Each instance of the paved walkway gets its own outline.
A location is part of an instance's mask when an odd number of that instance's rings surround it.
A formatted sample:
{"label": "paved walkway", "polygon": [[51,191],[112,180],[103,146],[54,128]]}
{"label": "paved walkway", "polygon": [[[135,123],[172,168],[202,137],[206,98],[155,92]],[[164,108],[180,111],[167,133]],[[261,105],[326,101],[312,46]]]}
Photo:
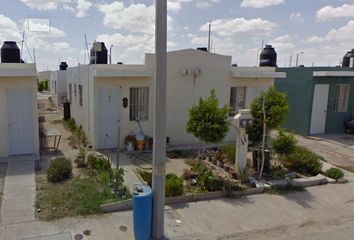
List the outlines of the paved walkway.
{"label": "paved walkway", "polygon": [[20,158],[16,158],[9,161],[6,175],[5,180],[2,203],[1,206],[1,224],[8,224],[31,221],[35,220],[34,206],[35,202],[36,193],[35,172],[35,161],[32,159],[27,160],[23,160]]}
{"label": "paved walkway", "polygon": [[302,145],[307,147],[318,154],[324,157],[329,163],[340,166],[347,166],[354,167],[354,135],[340,134],[333,134],[329,135],[321,135],[305,137],[296,135],[297,142]]}

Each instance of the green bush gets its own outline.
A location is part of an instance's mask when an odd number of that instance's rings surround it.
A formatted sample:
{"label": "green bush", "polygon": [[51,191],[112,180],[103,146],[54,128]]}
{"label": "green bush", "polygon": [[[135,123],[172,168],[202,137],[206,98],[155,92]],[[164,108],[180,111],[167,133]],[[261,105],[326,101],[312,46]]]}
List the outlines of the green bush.
{"label": "green bush", "polygon": [[344,172],[340,169],[332,167],[332,168],[329,169],[324,172],[324,175],[328,177],[336,180],[341,178],[344,177]]}
{"label": "green bush", "polygon": [[233,144],[226,144],[228,145],[224,145],[220,148],[220,152],[225,155],[226,155],[227,161],[230,163],[234,164],[235,162],[236,146]]}
{"label": "green bush", "polygon": [[103,156],[99,156],[95,154],[89,154],[87,157],[87,164],[89,168],[101,171],[107,171],[111,169],[111,166],[109,161]]}
{"label": "green bush", "polygon": [[70,160],[63,157],[59,158],[57,158],[52,160],[47,171],[47,177],[48,181],[56,183],[56,182],[60,182],[70,178],[72,175],[72,164]]}
{"label": "green bush", "polygon": [[314,175],[316,175],[321,172],[322,166],[321,157],[305,147],[301,146],[296,146],[293,152],[292,152],[287,155],[286,156],[284,160],[284,166],[290,170],[305,174]]}
{"label": "green bush", "polygon": [[150,172],[139,169],[137,169],[138,174],[139,174],[144,181],[151,187],[152,185],[152,173]]}
{"label": "green bush", "polygon": [[183,179],[172,173],[168,173],[165,178],[165,196],[168,197],[178,196],[183,195]]}
{"label": "green bush", "polygon": [[279,130],[278,136],[273,139],[272,139],[271,143],[272,147],[275,151],[276,152],[282,154],[287,154],[292,152],[295,150],[297,142],[295,138],[294,134],[290,133],[288,135],[283,129]]}
{"label": "green bush", "polygon": [[214,176],[213,172],[210,170],[208,170],[203,173],[203,174],[199,176],[198,182],[200,186],[203,190],[212,191],[216,191],[223,190],[224,184],[225,186],[225,181],[222,179],[216,176]]}

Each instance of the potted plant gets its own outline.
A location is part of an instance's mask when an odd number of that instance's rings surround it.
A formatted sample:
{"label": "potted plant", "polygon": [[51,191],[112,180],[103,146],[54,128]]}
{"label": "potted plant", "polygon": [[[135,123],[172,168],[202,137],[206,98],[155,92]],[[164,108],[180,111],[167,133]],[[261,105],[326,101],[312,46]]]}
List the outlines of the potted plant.
{"label": "potted plant", "polygon": [[137,143],[137,140],[134,134],[130,133],[130,134],[126,136],[124,141],[127,147],[127,151],[134,151]]}
{"label": "potted plant", "polygon": [[212,159],[212,163],[215,165],[217,165],[217,159],[218,161],[221,157],[221,153],[218,151],[216,151],[213,156]]}

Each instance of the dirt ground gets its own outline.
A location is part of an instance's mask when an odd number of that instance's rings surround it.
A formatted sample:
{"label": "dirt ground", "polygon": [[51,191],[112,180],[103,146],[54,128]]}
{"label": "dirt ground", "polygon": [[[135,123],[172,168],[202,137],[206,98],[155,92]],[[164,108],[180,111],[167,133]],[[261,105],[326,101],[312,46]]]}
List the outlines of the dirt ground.
{"label": "dirt ground", "polygon": [[[61,135],[61,138],[58,150],[50,149],[42,150],[41,153],[40,171],[37,172],[37,175],[42,175],[45,173],[51,158],[56,157],[65,156],[73,161],[73,166],[75,166],[74,161],[78,153],[79,149],[72,147],[72,135],[70,131],[64,127],[62,123],[60,122],[63,116],[62,109],[58,108],[51,102],[47,99],[38,99],[39,116],[45,117],[45,121],[40,123],[40,128],[44,128],[46,130],[58,130]],[[45,143],[46,147],[50,147],[54,146],[54,137],[50,137]],[[74,175],[79,175],[79,170],[75,167],[73,170]]]}

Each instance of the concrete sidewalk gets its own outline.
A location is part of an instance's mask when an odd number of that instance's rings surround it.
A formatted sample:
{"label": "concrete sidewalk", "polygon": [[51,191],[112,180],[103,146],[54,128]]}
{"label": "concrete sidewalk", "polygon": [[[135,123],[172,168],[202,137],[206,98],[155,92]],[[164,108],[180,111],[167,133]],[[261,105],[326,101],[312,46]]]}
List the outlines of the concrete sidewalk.
{"label": "concrete sidewalk", "polygon": [[21,160],[21,158],[14,158],[9,161],[6,175],[3,193],[3,197],[1,207],[1,224],[5,225],[15,223],[32,221],[35,220],[34,206],[35,202],[36,194],[35,171],[35,161],[32,159]]}

